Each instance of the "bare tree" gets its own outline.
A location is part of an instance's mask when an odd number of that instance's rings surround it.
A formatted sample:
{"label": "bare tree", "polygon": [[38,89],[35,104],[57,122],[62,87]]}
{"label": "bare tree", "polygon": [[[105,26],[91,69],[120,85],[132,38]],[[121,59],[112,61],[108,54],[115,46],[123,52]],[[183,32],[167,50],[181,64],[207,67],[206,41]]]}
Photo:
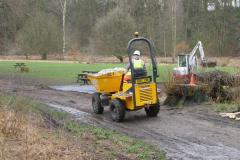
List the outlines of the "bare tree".
{"label": "bare tree", "polygon": [[61,5],[62,13],[62,24],[63,36],[63,40],[62,38],[63,42],[62,51],[62,55],[60,57],[61,61],[62,60],[64,59],[64,55],[66,51],[66,17],[67,7],[66,9],[67,5],[67,0],[59,0]]}
{"label": "bare tree", "polygon": [[172,19],[172,45],[173,49],[172,54],[172,59],[173,63],[175,61],[176,51],[176,35],[177,37],[176,33],[177,35],[176,31],[177,33],[176,29],[177,31],[176,20],[176,0],[170,0],[171,9]]}

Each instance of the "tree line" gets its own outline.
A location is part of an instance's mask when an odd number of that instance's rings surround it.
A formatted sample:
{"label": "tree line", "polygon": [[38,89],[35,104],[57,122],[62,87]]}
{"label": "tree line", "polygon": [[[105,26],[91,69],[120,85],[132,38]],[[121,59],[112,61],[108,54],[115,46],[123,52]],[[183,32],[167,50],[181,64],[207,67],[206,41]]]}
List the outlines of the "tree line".
{"label": "tree line", "polygon": [[203,42],[205,51],[208,56],[225,56],[238,54],[239,50],[240,36],[240,15],[239,0],[16,0],[0,0],[0,54],[5,55],[18,54],[28,56],[34,54],[42,55],[42,59],[47,59],[47,54],[59,54],[59,59],[64,59],[64,55],[72,50],[77,50],[84,53],[100,54],[120,56],[126,54],[126,44],[136,30],[141,36],[145,36],[154,42],[157,54],[160,56],[172,56],[174,60],[177,53],[184,52],[189,52],[199,39]]}

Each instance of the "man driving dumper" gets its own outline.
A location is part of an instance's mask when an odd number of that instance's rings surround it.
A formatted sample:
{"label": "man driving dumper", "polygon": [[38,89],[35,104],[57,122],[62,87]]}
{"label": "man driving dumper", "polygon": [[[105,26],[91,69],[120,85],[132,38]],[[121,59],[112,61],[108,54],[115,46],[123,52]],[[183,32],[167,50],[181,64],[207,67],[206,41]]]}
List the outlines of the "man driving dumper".
{"label": "man driving dumper", "polygon": [[[135,50],[133,54],[132,61],[133,66],[134,70],[135,76],[138,77],[146,76],[147,72],[146,71],[146,67],[144,61],[140,59],[141,54],[139,50]],[[131,76],[130,63],[128,63],[126,67],[126,73],[124,77],[124,81],[126,82],[130,80],[131,80]]]}

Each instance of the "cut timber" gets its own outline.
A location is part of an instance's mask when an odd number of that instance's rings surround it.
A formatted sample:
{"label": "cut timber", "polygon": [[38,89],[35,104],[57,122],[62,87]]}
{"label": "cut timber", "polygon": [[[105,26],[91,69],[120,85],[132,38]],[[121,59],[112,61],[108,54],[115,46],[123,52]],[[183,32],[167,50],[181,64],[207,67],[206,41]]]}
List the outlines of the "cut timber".
{"label": "cut timber", "polygon": [[203,67],[216,67],[217,66],[217,62],[215,61],[209,61],[207,62],[202,64]]}
{"label": "cut timber", "polygon": [[236,117],[239,115],[240,115],[240,112],[235,112],[237,113],[220,113],[219,115],[222,117],[226,117],[237,120],[240,120],[240,117]]}

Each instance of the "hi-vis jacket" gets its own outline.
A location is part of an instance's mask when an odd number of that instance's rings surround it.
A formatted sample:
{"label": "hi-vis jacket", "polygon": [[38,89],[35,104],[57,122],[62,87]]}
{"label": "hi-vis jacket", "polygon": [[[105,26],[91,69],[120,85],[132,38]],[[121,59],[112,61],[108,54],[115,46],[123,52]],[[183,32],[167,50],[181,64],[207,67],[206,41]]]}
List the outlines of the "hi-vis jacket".
{"label": "hi-vis jacket", "polygon": [[[137,59],[133,59],[132,61],[134,69],[144,69],[145,65],[144,61],[140,59],[136,60]],[[129,70],[126,75],[131,75],[131,70]]]}

